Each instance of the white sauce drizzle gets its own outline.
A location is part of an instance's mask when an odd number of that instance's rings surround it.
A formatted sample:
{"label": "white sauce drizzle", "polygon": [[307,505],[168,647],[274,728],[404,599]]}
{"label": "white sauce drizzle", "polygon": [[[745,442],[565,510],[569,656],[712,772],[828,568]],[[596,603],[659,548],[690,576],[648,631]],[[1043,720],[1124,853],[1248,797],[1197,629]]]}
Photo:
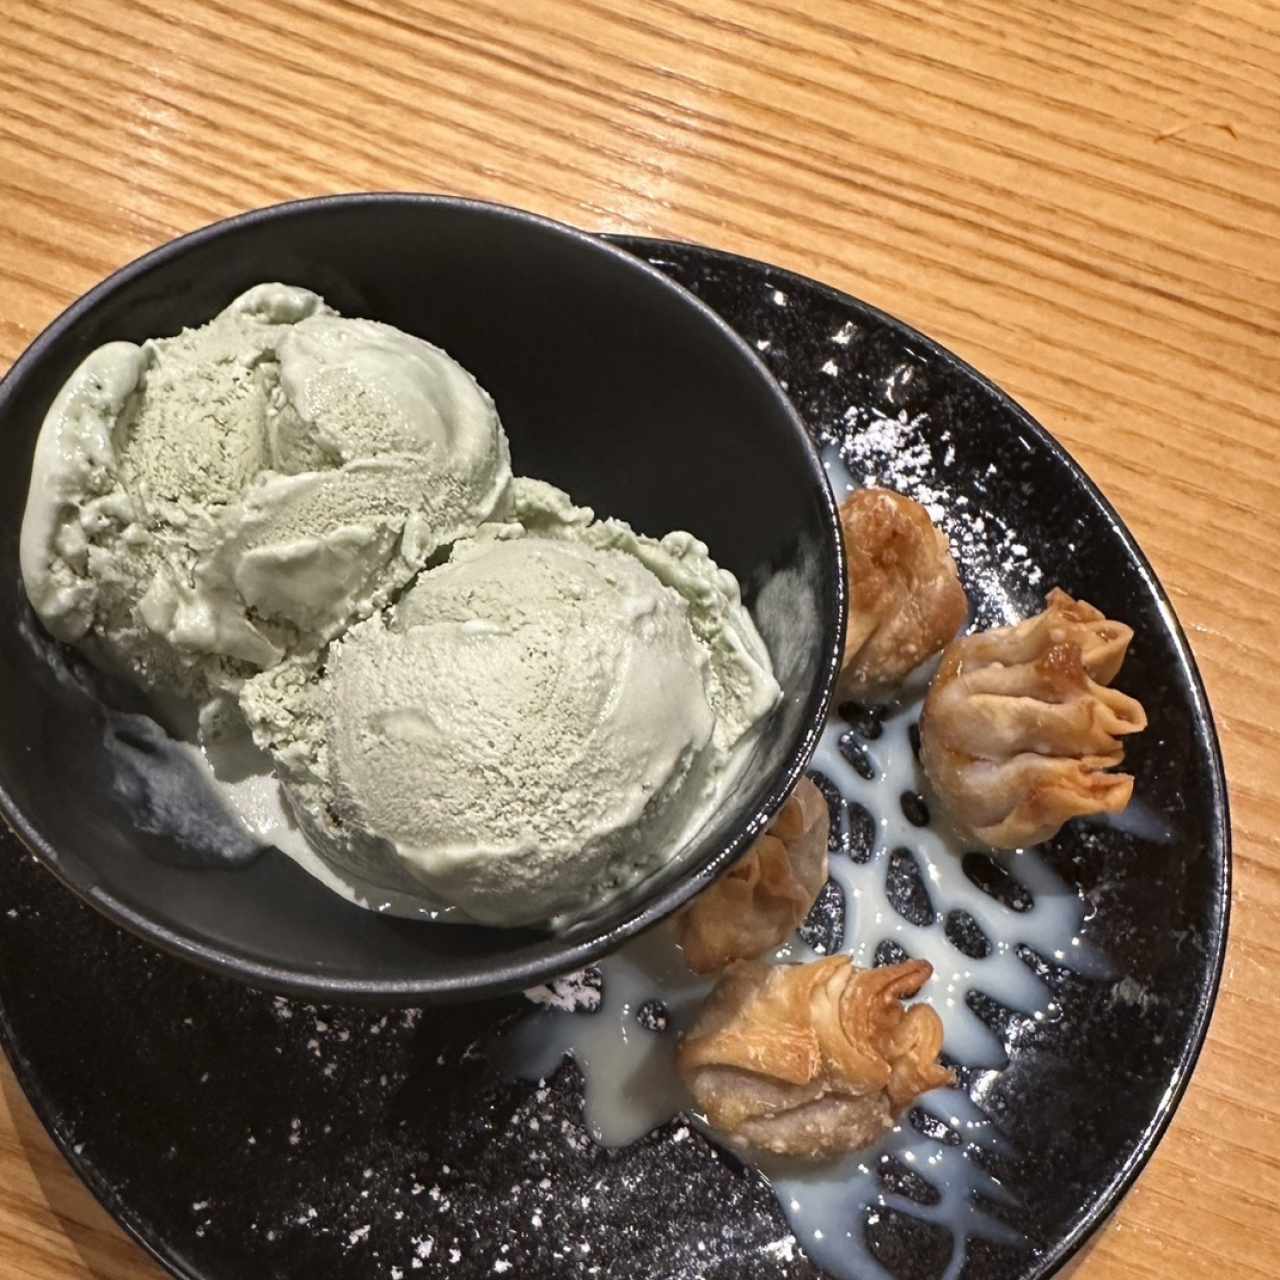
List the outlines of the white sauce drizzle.
{"label": "white sauce drizzle", "polygon": [[[913,826],[901,809],[902,792],[928,793],[910,743],[910,726],[917,720],[922,693],[918,688],[884,716],[881,736],[865,744],[876,775],[868,782],[843,757],[837,743],[849,726],[834,718],[826,727],[812,763],[849,801],[871,812],[876,828],[874,852],[865,864],[834,854],[830,873],[845,900],[844,950],[858,966],[871,966],[878,944],[890,940],[933,965],[935,974],[919,996],[937,1009],[945,1028],[944,1053],[965,1066],[990,1066],[973,1092],[980,1094],[1006,1062],[1003,1046],[966,1003],[966,992],[979,991],[1034,1020],[1050,1018],[1058,1011],[1052,994],[1018,956],[1019,943],[1082,974],[1103,976],[1107,965],[1081,938],[1084,904],[1034,850],[995,857],[1035,899],[1029,910],[1016,912],[975,886],[962,869],[967,848],[934,814],[928,827]],[[926,1107],[960,1139],[958,1145],[923,1136],[904,1120],[874,1147],[836,1162],[808,1167],[773,1161],[756,1165],[771,1185],[798,1241],[813,1261],[844,1280],[882,1272],[866,1242],[864,1224],[873,1226],[881,1209],[893,1209],[947,1228],[954,1242],[943,1280],[955,1280],[964,1265],[966,1235],[1016,1244],[1021,1236],[974,1204],[975,1193],[996,1202],[1017,1203],[973,1158],[973,1149],[1000,1150],[1004,1142],[971,1096],[953,1087],[928,1094]],[[494,1049],[510,1075],[542,1081],[570,1055],[584,1075],[586,1126],[598,1142],[613,1147],[631,1143],[692,1105],[673,1067],[676,1038],[690,1025],[711,983],[688,973],[671,931],[664,925],[600,962],[604,991],[595,1014],[543,1008],[525,1017]],[[910,924],[892,906],[885,888],[890,852],[899,846],[913,851],[937,919],[925,927]],[[885,1190],[876,1167],[895,1159],[930,1183],[940,1198],[929,1207]],[[947,939],[943,923],[948,912],[966,911],[987,935],[991,950],[982,959],[967,958]],[[649,1001],[660,1001],[669,1016],[665,1031],[647,1030],[635,1015]],[[808,961],[818,956],[797,936],[775,956],[778,961]],[[837,496],[855,486],[831,452],[825,459]],[[1144,828],[1160,825],[1145,812],[1133,818]]]}
{"label": "white sauce drizzle", "polygon": [[[812,763],[850,803],[863,806],[875,818],[875,848],[865,864],[834,855],[830,875],[845,897],[844,953],[868,967],[880,942],[891,940],[935,968],[921,995],[944,1020],[946,1055],[966,1066],[990,1066],[973,1089],[979,1097],[1005,1063],[1004,1047],[964,1001],[967,991],[980,991],[1035,1020],[1055,1015],[1053,995],[1016,953],[1021,942],[1078,972],[1102,977],[1107,966],[1081,939],[1082,901],[1033,850],[997,857],[1035,899],[1029,911],[1015,912],[976,887],[962,871],[963,846],[934,813],[929,827],[916,827],[905,817],[899,798],[904,791],[927,792],[908,737],[924,691],[917,685],[883,720],[881,736],[865,744],[876,776],[865,780],[843,756],[837,744],[848,726],[834,719],[826,726]],[[674,1068],[673,1049],[713,983],[689,974],[671,931],[662,926],[600,962],[604,990],[596,1013],[565,1012],[548,1004],[545,988],[535,995],[541,1005],[491,1048],[508,1075],[545,1080],[571,1055],[585,1078],[585,1121],[595,1140],[610,1148],[629,1144],[691,1106]],[[972,1157],[973,1149],[1000,1150],[1004,1142],[974,1100],[956,1088],[927,1095],[928,1110],[958,1137],[957,1144],[923,1136],[904,1120],[871,1149],[817,1167],[773,1160],[756,1165],[773,1189],[800,1245],[816,1263],[845,1280],[881,1271],[864,1238],[881,1209],[897,1210],[948,1229],[954,1246],[942,1280],[956,1280],[964,1264],[966,1235],[1016,1244],[1022,1237],[973,1203],[976,1192],[996,1202],[1017,1203]],[[291,815],[265,756],[245,744],[209,757],[193,744],[174,744],[204,771],[214,789],[257,838],[278,848],[340,895],[369,909],[420,918],[442,918],[416,900],[341,879],[307,844]],[[913,851],[937,919],[927,926],[911,925],[891,905],[885,886],[890,852],[899,846]],[[927,1180],[940,1198],[927,1206],[885,1190],[876,1167],[894,1159]],[[969,913],[992,944],[984,959],[967,958],[947,939],[942,921],[955,908]],[[1168,839],[1166,823],[1137,805],[1108,824],[1151,839]],[[829,450],[824,460],[838,496],[856,487],[836,454]],[[668,1019],[665,1031],[648,1030],[636,1017],[642,1005],[660,1001]],[[774,957],[781,962],[818,958],[798,935]],[[694,1114],[691,1119],[710,1138],[717,1136]]]}

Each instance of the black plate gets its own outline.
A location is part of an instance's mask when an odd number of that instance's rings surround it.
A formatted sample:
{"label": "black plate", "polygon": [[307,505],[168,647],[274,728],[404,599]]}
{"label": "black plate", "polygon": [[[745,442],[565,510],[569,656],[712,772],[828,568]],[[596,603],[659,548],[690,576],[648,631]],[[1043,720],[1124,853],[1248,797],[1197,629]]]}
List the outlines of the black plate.
{"label": "black plate", "polygon": [[[675,1121],[622,1151],[599,1150],[582,1129],[580,1077],[567,1063],[543,1092],[489,1076],[479,1046],[494,1024],[522,1006],[521,997],[424,1014],[304,1006],[251,992],[151,950],[77,902],[6,835],[0,865],[0,1032],[25,1089],[65,1154],[110,1212],[177,1275],[192,1280],[364,1280],[435,1275],[513,1276],[810,1277],[819,1274],[801,1254],[765,1248],[789,1232],[763,1180]],[[1008,1142],[997,1169],[1019,1206],[1002,1214],[1026,1236],[1023,1248],[968,1241],[966,1280],[1028,1280],[1054,1272],[1116,1204],[1150,1154],[1179,1100],[1201,1045],[1221,970],[1229,899],[1228,821],[1221,762],[1200,679],[1163,591],[1116,515],[1062,450],[1006,396],[926,338],[855,300],[791,274],[696,247],[620,239],[702,296],[763,352],[823,444],[851,439],[869,407],[889,418],[926,414],[932,447],[886,462],[917,491],[946,490],[986,517],[962,539],[963,572],[981,616],[998,617],[1007,599],[1031,612],[1054,580],[1134,625],[1138,636],[1122,683],[1146,704],[1153,728],[1130,750],[1140,796],[1168,833],[1156,843],[1104,826],[1068,831],[1047,849],[1053,867],[1088,903],[1085,934],[1108,953],[1115,977],[1098,982],[1050,969],[1061,1017],[1037,1024],[994,1006],[984,1011],[1007,1045],[1009,1065],[983,1080],[984,1107]],[[873,1253],[900,1280],[937,1276],[946,1243],[907,1214],[883,1211],[865,1230]]]}

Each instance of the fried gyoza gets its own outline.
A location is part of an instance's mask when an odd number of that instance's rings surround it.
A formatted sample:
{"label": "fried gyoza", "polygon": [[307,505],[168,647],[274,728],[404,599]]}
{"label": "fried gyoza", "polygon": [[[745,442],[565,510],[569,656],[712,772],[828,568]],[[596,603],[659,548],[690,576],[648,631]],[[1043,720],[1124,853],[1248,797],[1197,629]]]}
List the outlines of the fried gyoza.
{"label": "fried gyoza", "polygon": [[849,591],[849,618],[838,697],[863,700],[901,682],[914,668],[943,649],[962,627],[968,614],[968,603],[946,538],[919,503],[889,489],[867,489],[853,492],[840,507]]}
{"label": "fried gyoza", "polygon": [[961,829],[996,848],[1018,848],[1049,839],[1070,817],[1123,811],[1132,796],[1133,777],[1108,771],[1124,761],[1122,737],[1142,730],[1148,721],[1140,703],[1108,685],[1118,672],[1133,634],[1129,627],[1107,619],[1097,609],[1054,588],[1042,613],[1020,624],[960,638],[947,648],[926,700],[920,729],[922,765],[940,800]]}
{"label": "fried gyoza", "polygon": [[870,970],[857,969],[847,956],[834,956],[808,964],[771,966],[759,961],[734,963],[722,976],[676,1054],[679,1073],[710,1124],[737,1146],[810,1159],[826,1158],[874,1143],[920,1093],[951,1082],[951,1074],[936,1062],[944,1034],[939,1016],[926,1004],[903,1008],[902,1000],[916,993],[933,972],[923,960]]}
{"label": "fried gyoza", "polygon": [[791,794],[764,834],[756,840],[750,851],[719,880],[698,896],[676,920],[677,938],[690,968],[699,974],[713,972],[736,960],[759,957],[782,944],[805,918],[827,878],[828,807],[820,790],[805,777]]}

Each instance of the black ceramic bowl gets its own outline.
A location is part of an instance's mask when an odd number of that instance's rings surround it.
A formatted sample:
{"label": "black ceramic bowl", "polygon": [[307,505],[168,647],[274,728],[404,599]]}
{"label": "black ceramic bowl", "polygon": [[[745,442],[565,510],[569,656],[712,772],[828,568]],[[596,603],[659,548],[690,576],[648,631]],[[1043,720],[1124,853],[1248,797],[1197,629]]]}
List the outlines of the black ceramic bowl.
{"label": "black ceramic bowl", "polygon": [[[190,234],[126,266],[71,307],[36,340],[0,385],[0,560],[0,809],[43,864],[105,915],[169,951],[258,987],[324,1000],[399,1003],[496,995],[580,966],[670,913],[738,855],[780,804],[806,765],[827,706],[843,639],[843,579],[838,524],[821,465],[793,408],[754,352],[708,307],[640,259],[575,230],[513,209],[448,198],[381,193],[303,201],[246,214]],[[559,935],[408,922],[369,913],[335,896],[275,850],[240,870],[176,867],[163,838],[141,832],[114,788],[99,709],[49,664],[18,573],[18,534],[36,431],[58,387],[90,350],[112,339],[140,340],[206,321],[242,290],[265,279],[312,287],[346,315],[376,318],[446,347],[494,395],[509,435],[516,472],[550,478],[579,500],[651,534],[691,528],[741,580],[749,605],[767,582],[785,605],[755,610],[785,693],[735,796],[671,875],[656,877],[590,924]]]}

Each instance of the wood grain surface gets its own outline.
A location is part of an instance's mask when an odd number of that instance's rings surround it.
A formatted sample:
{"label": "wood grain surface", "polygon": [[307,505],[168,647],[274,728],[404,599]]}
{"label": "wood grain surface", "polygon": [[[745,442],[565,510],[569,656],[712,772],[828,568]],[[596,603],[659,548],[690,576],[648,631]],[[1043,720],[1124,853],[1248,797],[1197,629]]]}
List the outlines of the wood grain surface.
{"label": "wood grain surface", "polygon": [[[1236,886],[1230,957],[1209,1044],[1169,1136],[1115,1219],[1076,1266],[1086,1280],[1280,1275],[1280,1075],[1274,1068],[1280,1034],[1280,757],[1277,622],[1280,603],[1280,5],[1265,0],[424,0],[5,0],[0,17],[0,361],[6,366],[56,313],[113,268],[174,235],[245,208],[309,194],[376,188],[444,191],[514,202],[585,226],[697,240],[794,268],[853,292],[940,339],[1012,392],[1070,448],[1118,507],[1168,587],[1204,671],[1226,754],[1234,812]],[[7,1071],[0,1089],[0,1276],[53,1280],[148,1280],[161,1274],[91,1200],[47,1140]]]}

